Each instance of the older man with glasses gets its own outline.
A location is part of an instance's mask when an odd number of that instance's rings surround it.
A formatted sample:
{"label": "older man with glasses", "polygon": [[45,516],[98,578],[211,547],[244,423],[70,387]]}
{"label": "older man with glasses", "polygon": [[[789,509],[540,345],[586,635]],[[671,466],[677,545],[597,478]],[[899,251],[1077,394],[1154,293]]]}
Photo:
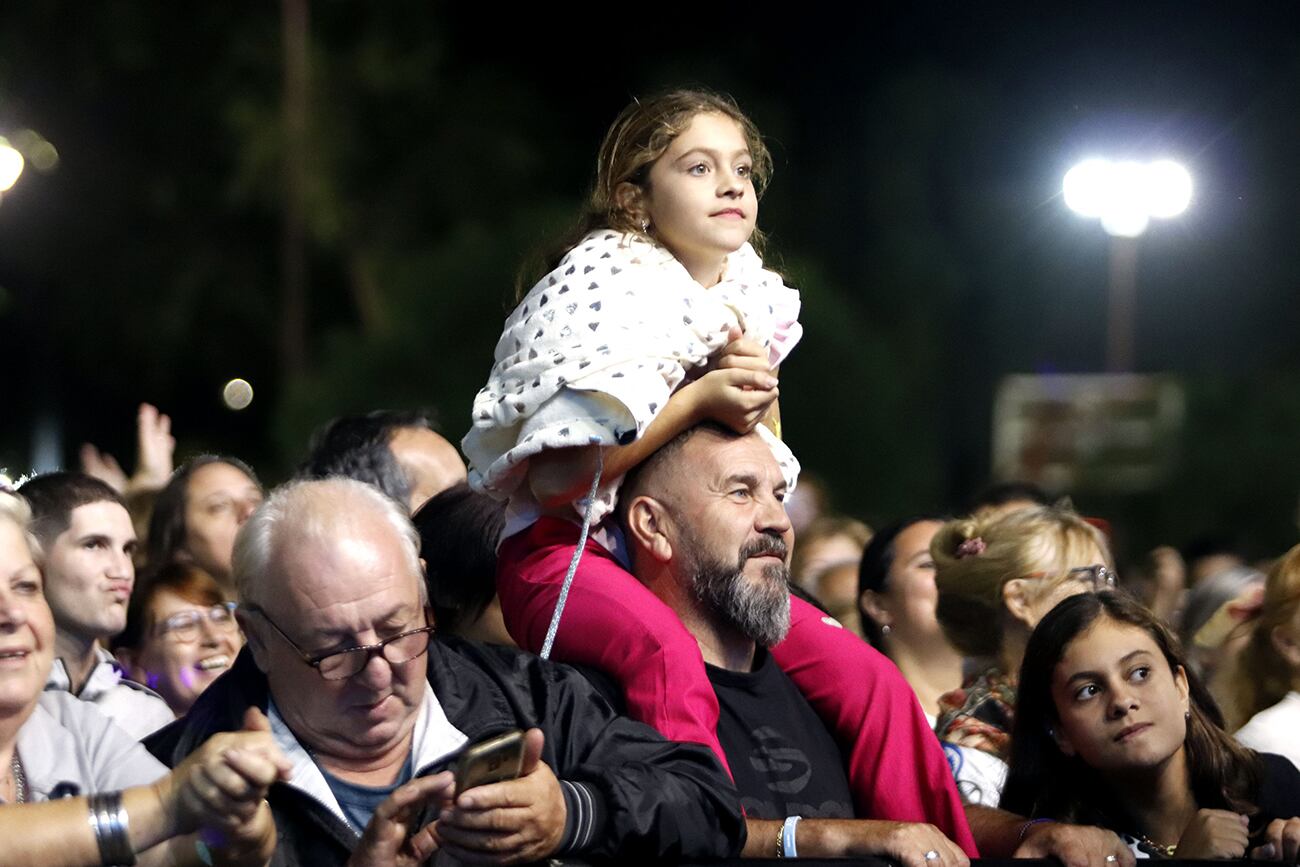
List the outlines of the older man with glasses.
{"label": "older man with glasses", "polygon": [[[275,864],[420,864],[439,847],[464,860],[527,861],[558,854],[702,857],[735,854],[744,836],[738,806],[711,754],[701,747],[668,743],[647,728],[615,715],[580,676],[526,654],[430,640],[434,631],[413,528],[398,505],[361,482],[334,479],[292,483],[273,494],[239,533],[233,567],[241,598],[237,615],[249,642],[230,672],[199,698],[186,718],[152,737],[147,746],[172,765],[214,732],[235,728],[247,707],[265,708],[277,743],[294,765],[290,780],[272,787],[269,799],[280,835]],[[446,770],[466,746],[515,728],[528,729],[520,777],[455,794],[456,780]]]}

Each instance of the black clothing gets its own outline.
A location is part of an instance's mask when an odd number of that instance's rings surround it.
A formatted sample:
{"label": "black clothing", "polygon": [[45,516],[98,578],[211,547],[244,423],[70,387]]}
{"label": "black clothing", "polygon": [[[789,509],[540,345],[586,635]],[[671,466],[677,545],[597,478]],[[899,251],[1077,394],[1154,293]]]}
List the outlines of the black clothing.
{"label": "black clothing", "polygon": [[741,802],[748,816],[761,819],[781,819],[797,815],[806,818],[854,818],[854,807],[842,755],[824,723],[765,649],[758,649],[752,672],[736,672],[705,664],[720,706],[718,735],[741,796]]}
{"label": "black clothing", "polygon": [[[615,714],[580,674],[520,651],[440,638],[429,645],[427,677],[447,717],[473,743],[510,729],[539,727],[546,735],[543,759],[564,783],[577,783],[594,796],[590,835],[573,853],[584,856],[619,856],[620,861],[692,859],[735,856],[745,843],[745,825],[735,793],[712,754],[703,746],[671,743],[648,727]],[[268,684],[245,647],[232,668],[201,695],[187,716],[149,737],[144,744],[164,763],[174,766],[216,732],[240,729],[246,707],[267,708]],[[276,783],[268,795],[280,840],[272,864],[278,867],[343,864],[359,838],[323,804],[291,786]],[[450,760],[421,773],[437,773],[450,765]],[[435,810],[427,808],[422,824],[437,818]]]}
{"label": "black clothing", "polygon": [[1262,777],[1259,791],[1255,800],[1259,813],[1257,817],[1252,818],[1251,827],[1252,832],[1265,826],[1274,819],[1287,819],[1300,816],[1300,771],[1289,759],[1276,754],[1259,752],[1262,768]]}

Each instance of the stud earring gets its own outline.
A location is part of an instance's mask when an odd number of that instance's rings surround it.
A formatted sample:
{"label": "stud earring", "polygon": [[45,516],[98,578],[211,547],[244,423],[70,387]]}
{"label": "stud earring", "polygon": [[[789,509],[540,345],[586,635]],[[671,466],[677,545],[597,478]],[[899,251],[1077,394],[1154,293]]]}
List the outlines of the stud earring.
{"label": "stud earring", "polygon": [[887,635],[891,633],[892,629],[890,625],[885,624],[881,626],[881,631],[883,635]]}

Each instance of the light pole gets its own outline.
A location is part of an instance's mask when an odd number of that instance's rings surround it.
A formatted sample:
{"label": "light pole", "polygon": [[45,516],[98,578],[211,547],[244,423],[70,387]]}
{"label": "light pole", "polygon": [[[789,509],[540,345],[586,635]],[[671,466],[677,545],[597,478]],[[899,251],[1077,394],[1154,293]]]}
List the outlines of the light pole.
{"label": "light pole", "polygon": [[1107,369],[1111,372],[1127,371],[1134,365],[1134,311],[1138,241],[1153,218],[1166,219],[1180,215],[1190,203],[1192,192],[1191,176],[1183,166],[1170,160],[1147,162],[1088,159],[1071,168],[1063,179],[1063,193],[1067,206],[1082,216],[1099,219],[1103,228],[1111,238],[1110,251],[1107,332]]}

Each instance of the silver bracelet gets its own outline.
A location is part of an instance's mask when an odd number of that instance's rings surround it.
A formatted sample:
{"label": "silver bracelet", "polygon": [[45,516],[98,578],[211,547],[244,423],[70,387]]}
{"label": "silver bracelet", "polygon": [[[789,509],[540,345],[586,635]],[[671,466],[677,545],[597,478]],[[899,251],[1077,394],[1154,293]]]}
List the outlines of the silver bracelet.
{"label": "silver bracelet", "polygon": [[129,819],[124,806],[122,792],[91,794],[88,798],[90,825],[96,840],[104,867],[131,867],[136,864],[136,857],[129,836]]}

